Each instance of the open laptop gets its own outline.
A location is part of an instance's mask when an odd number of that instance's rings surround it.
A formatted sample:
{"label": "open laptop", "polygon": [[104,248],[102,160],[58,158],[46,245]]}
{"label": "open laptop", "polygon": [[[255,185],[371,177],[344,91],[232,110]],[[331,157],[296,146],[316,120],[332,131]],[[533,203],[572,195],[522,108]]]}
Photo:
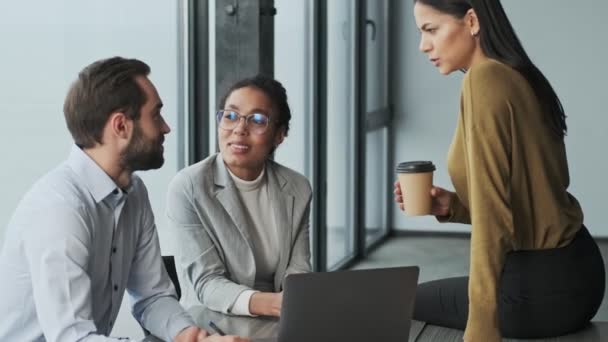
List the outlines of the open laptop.
{"label": "open laptop", "polygon": [[391,342],[399,342],[408,341],[419,271],[418,266],[403,267],[289,275],[285,282],[278,339],[266,339],[262,341],[295,342],[335,342],[339,341],[362,342],[376,341]]}

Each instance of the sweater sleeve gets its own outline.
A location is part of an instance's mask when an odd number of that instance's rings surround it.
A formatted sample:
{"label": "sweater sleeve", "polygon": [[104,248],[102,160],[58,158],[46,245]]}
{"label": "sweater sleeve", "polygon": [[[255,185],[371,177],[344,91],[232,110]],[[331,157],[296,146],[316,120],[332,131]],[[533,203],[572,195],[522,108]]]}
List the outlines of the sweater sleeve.
{"label": "sweater sleeve", "polygon": [[451,194],[451,204],[450,209],[448,214],[444,216],[436,216],[436,218],[439,222],[443,223],[447,222],[454,223],[471,224],[470,214],[468,210],[462,203],[460,199],[456,193]]}
{"label": "sweater sleeve", "polygon": [[511,122],[513,111],[509,99],[509,79],[499,65],[487,63],[471,69],[465,77],[463,88],[464,103],[462,116],[469,202],[469,210],[472,226],[470,260],[469,299],[469,313],[465,336],[465,341],[500,341],[499,321],[497,307],[499,282],[506,254],[512,246],[513,224],[510,197]]}

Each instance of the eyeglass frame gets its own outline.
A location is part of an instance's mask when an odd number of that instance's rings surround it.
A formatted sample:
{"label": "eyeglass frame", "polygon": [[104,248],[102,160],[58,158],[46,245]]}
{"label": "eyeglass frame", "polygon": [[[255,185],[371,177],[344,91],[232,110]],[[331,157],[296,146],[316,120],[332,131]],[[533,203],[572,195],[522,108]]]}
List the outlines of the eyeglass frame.
{"label": "eyeglass frame", "polygon": [[[251,131],[256,134],[261,135],[266,133],[271,123],[281,122],[279,120],[273,119],[270,115],[263,113],[252,113],[247,115],[243,115],[234,109],[220,109],[216,111],[216,122],[219,128],[228,131],[232,131],[237,128],[241,121],[241,119],[245,119],[245,128],[249,129],[250,118],[254,117],[254,115],[263,115],[268,119],[267,123],[262,132],[257,132]],[[221,119],[226,111],[230,112],[234,112],[238,116],[238,120],[233,128],[225,128],[221,126]]]}

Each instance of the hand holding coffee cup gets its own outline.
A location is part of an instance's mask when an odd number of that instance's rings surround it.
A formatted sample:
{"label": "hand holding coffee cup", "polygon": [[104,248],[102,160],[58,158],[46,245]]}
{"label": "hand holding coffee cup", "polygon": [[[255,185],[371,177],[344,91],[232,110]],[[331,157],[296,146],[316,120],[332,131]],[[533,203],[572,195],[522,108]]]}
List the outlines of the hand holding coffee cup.
{"label": "hand holding coffee cup", "polygon": [[[453,193],[442,188],[433,186],[432,178],[435,167],[432,162],[426,161],[416,161],[412,162],[399,163],[397,169],[399,180],[394,183],[395,187],[394,191],[395,197],[395,201],[400,204],[400,209],[410,216],[429,215],[444,216],[448,214],[450,209],[452,195]],[[403,199],[407,196],[407,200]]]}
{"label": "hand holding coffee cup", "polygon": [[[440,187],[433,186],[431,190],[432,201],[431,210],[431,215],[440,216],[445,216],[449,214],[451,203],[452,196],[454,193]],[[395,200],[399,205],[401,211],[404,211],[404,201],[399,180],[394,182],[394,188]]]}

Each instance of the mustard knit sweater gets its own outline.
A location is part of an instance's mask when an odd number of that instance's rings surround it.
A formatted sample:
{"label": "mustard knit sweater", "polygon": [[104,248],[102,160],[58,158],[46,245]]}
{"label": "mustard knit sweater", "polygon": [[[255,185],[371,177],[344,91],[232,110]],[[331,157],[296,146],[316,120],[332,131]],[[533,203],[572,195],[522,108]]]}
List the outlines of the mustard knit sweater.
{"label": "mustard knit sweater", "polygon": [[494,60],[488,60],[472,67],[464,77],[461,98],[461,109],[456,130],[448,156],[448,169],[457,194],[453,199],[449,216],[439,220],[472,224],[471,239],[469,293],[469,314],[464,340],[485,342],[500,341],[500,336],[497,307],[498,286],[506,254],[511,251],[555,248],[567,245],[582,226],[583,216],[579,203],[567,191],[569,178],[565,147],[562,140],[554,136],[531,86],[520,73],[508,66]]}

